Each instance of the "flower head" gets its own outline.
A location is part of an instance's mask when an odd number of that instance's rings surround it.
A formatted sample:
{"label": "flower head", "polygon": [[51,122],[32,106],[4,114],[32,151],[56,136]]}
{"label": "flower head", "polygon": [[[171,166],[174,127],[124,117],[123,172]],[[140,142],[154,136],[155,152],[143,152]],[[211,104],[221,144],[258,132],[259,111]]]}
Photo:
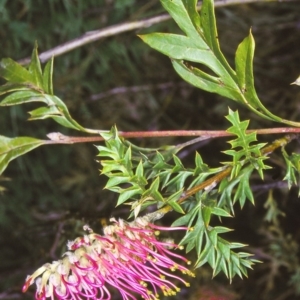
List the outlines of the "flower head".
{"label": "flower head", "polygon": [[175,262],[174,259],[188,263],[187,259],[170,250],[179,246],[170,241],[161,241],[156,238],[160,230],[187,229],[182,227],[178,228],[159,227],[150,222],[154,219],[149,215],[137,218],[134,222],[129,223],[124,221],[112,219],[113,224],[104,228],[104,235],[95,234],[87,225],[88,234],[68,243],[68,250],[61,260],[45,264],[26,279],[23,289],[24,293],[32,283],[36,282],[36,300],[43,300],[48,298],[65,300],[72,299],[97,299],[102,300],[111,298],[108,286],[116,288],[121,294],[124,300],[135,299],[135,293],[146,299],[159,299],[158,292],[162,291],[165,295],[174,295],[180,290],[172,283],[172,279],[176,279],[188,286],[188,283],[178,276],[171,272],[177,270],[184,274],[193,275],[187,268]]}

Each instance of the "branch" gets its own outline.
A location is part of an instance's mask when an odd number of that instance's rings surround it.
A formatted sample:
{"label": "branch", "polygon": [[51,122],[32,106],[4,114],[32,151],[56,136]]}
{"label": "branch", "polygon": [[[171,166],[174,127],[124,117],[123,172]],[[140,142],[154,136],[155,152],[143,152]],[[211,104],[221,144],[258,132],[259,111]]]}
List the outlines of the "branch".
{"label": "branch", "polygon": [[[183,203],[186,199],[193,195],[202,190],[208,190],[213,188],[225,178],[229,176],[231,172],[232,168],[230,165],[229,167],[225,167],[222,171],[215,175],[209,178],[203,182],[195,186],[190,189],[183,192],[181,197],[177,200],[178,204],[179,204]],[[287,135],[284,137],[276,140],[269,145],[265,146],[261,151],[262,156],[263,155],[267,155],[271,153],[278,148],[286,145],[292,141],[293,140],[297,139],[299,136],[295,134],[290,134],[292,135]],[[164,214],[174,209],[170,206],[166,206],[158,210],[160,213]]]}
{"label": "branch", "polygon": [[107,97],[115,95],[130,93],[135,93],[147,91],[152,90],[162,90],[173,87],[184,86],[190,86],[185,82],[175,82],[177,83],[171,82],[163,82],[165,83],[155,84],[151,84],[135,86],[131,86],[127,87],[128,86],[122,86],[111,89],[107,91],[92,95],[91,96],[88,101],[93,101],[100,100]]}
{"label": "branch", "polygon": [[[200,140],[205,140],[205,139],[221,137],[231,136],[235,135],[223,130],[170,130],[168,131],[143,131],[125,132],[119,131],[119,136],[126,138],[147,138],[170,137],[185,137],[200,137]],[[87,136],[83,137],[71,136],[67,136],[61,133],[57,132],[52,132],[46,136],[50,139],[46,142],[49,144],[68,144],[81,143],[103,141],[104,139],[100,136]],[[282,127],[278,128],[274,128],[258,129],[246,130],[247,134],[254,132],[257,134],[270,134],[295,133],[300,133],[300,128],[286,127]]]}
{"label": "branch", "polygon": [[[53,57],[61,55],[71,51],[82,46],[99,40],[107,37],[116,35],[125,32],[132,31],[132,30],[150,27],[150,26],[171,19],[170,15],[166,14],[161,15],[150,18],[137,21],[114,25],[106,28],[93,31],[87,32],[80,37],[76,38],[42,53],[39,56],[41,62],[43,63],[47,61]],[[271,2],[271,1],[282,2],[290,2],[296,0],[222,0],[215,2],[214,7],[220,7],[234,5],[239,4]],[[25,65],[30,63],[31,58],[27,57],[18,61],[21,65]],[[199,10],[202,5],[199,5]]]}
{"label": "branch", "polygon": [[[94,42],[103,38],[119,34],[125,32],[130,31],[141,28],[146,28],[154,24],[162,22],[170,19],[170,15],[164,14],[162,15],[143,20],[114,25],[103,29],[87,32],[82,36],[77,38],[44,52],[39,55],[40,61],[43,63],[52,58],[53,57],[61,55],[80,47],[87,44]],[[29,64],[31,59],[32,58],[28,57],[19,61],[19,63],[23,65]]]}

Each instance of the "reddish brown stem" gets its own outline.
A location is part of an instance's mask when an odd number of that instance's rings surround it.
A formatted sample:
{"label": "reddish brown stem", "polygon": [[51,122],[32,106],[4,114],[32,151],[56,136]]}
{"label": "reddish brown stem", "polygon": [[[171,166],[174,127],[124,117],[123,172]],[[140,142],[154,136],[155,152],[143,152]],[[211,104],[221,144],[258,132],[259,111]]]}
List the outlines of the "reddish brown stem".
{"label": "reddish brown stem", "polygon": [[[178,199],[178,203],[180,204],[186,200],[186,199],[200,191],[212,188],[222,181],[222,180],[230,175],[232,168],[230,165],[223,170],[217,174],[213,176],[201,183],[184,192],[183,192],[182,196]],[[261,151],[261,155],[267,155],[271,153],[278,148],[286,145],[290,142],[298,137],[296,134],[290,134],[292,135],[287,135],[284,137],[276,140],[269,145],[265,146]],[[168,206],[166,206],[159,210],[163,213],[167,213],[167,212],[172,210],[172,207]]]}
{"label": "reddish brown stem", "polygon": [[[223,137],[228,136],[232,136],[234,135],[224,130],[217,130],[213,131],[207,130],[177,130],[175,131],[145,131],[123,132],[124,131],[119,132],[119,136],[126,138],[149,138],[179,136],[190,136],[192,137],[201,136],[209,138]],[[103,138],[100,136],[90,136],[84,137],[66,136],[60,133],[52,133],[48,135],[50,139],[49,143],[54,144],[64,144],[83,143],[90,142],[103,141]],[[280,128],[254,129],[245,131],[248,133],[255,132],[258,134],[271,134],[294,133],[300,133],[300,128],[288,127],[282,127]]]}
{"label": "reddish brown stem", "polygon": [[[232,136],[234,135],[224,130],[177,130],[175,131],[146,131],[124,132],[119,132],[119,135],[126,138],[138,138],[159,137],[182,136],[208,136],[212,138],[217,137]],[[282,127],[280,128],[273,128],[259,129],[247,130],[246,133],[250,133],[255,132],[258,134],[269,134],[292,133],[300,133],[300,128],[288,127]]]}

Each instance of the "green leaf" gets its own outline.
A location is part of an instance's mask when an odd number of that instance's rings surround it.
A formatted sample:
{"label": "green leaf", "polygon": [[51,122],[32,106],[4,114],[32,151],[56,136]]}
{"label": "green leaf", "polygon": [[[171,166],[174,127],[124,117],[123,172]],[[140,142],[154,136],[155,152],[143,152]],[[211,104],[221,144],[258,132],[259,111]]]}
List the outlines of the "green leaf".
{"label": "green leaf", "polygon": [[188,212],[188,213],[183,216],[178,218],[177,220],[172,223],[172,227],[180,226],[184,225],[188,225],[188,227],[192,227],[192,225],[194,221],[197,216],[199,209],[198,207],[195,207]]}
{"label": "green leaf", "polygon": [[268,197],[264,205],[265,210],[266,208],[266,213],[264,219],[265,220],[269,222],[271,222],[276,226],[278,223],[279,222],[278,217],[281,216],[285,216],[285,213],[278,208],[278,205],[276,201],[273,197],[273,189],[269,190]]}
{"label": "green leaf", "polygon": [[142,189],[134,186],[131,187],[126,189],[124,189],[120,191],[120,195],[117,202],[117,206],[121,205],[122,204],[126,201],[132,197],[136,195],[141,195],[143,191]]}
{"label": "green leaf", "polygon": [[34,120],[50,118],[54,119],[58,123],[66,127],[85,132],[93,132],[79,125],[71,116],[64,102],[57,97],[45,94],[32,90],[26,90],[24,91],[16,91],[5,97],[0,104],[0,106],[6,106],[17,105],[25,103],[36,102],[43,102],[48,106],[46,107],[39,108],[29,112],[30,116],[30,120]]}
{"label": "green leaf", "polygon": [[121,184],[126,183],[130,181],[130,177],[121,176],[117,176],[115,173],[114,176],[110,177],[106,184],[104,188],[106,189],[110,189]]}
{"label": "green leaf", "polygon": [[[50,107],[52,106],[55,107],[55,113],[53,113],[50,109],[48,114],[43,116],[42,118],[51,118],[55,120],[58,123],[66,127],[85,132],[90,132],[87,129],[79,125],[71,116],[68,111],[67,107],[62,100],[55,96],[48,95],[44,95],[44,97],[40,100],[45,103]],[[37,114],[36,116],[33,110],[32,112],[30,112],[31,117],[29,118],[32,120],[40,119],[40,118]]]}
{"label": "green leaf", "polygon": [[170,205],[174,211],[178,212],[179,213],[184,214],[184,211],[180,205],[179,203],[178,205],[178,203],[174,201],[170,201],[169,203],[168,201],[168,205]]}
{"label": "green leaf", "polygon": [[[162,4],[183,32],[184,35],[164,33],[153,33],[139,36],[140,38],[152,48],[168,56],[172,61],[173,66],[176,71],[184,80],[197,87],[206,91],[216,93],[220,95],[231,99],[240,103],[263,118],[299,127],[300,123],[283,119],[271,113],[268,109],[263,106],[256,93],[254,85],[253,68],[253,60],[255,45],[253,36],[250,32],[248,37],[239,45],[235,57],[236,71],[230,66],[220,49],[219,41],[214,10],[214,0],[203,0],[200,16],[196,9],[197,0],[161,0]],[[194,63],[200,64],[200,68],[192,64]],[[201,68],[201,64],[207,68]]]}
{"label": "green leaf", "polygon": [[25,90],[23,91],[16,91],[7,96],[1,101],[0,106],[8,106],[19,105],[25,103],[34,102],[38,102],[43,101],[43,95],[40,93],[36,91],[30,90]]}
{"label": "green leaf", "polygon": [[236,79],[236,75],[235,73],[230,66],[227,61],[220,49],[219,41],[216,23],[216,19],[215,17],[213,1],[203,1],[203,3],[200,12],[201,27],[203,31],[205,39],[209,47],[220,62],[225,68],[228,73],[235,81]]}
{"label": "green leaf", "polygon": [[53,68],[54,58],[52,57],[47,63],[44,69],[43,76],[43,88],[46,93],[52,95],[54,94],[53,89]]}
{"label": "green leaf", "polygon": [[34,49],[32,53],[31,60],[28,70],[32,77],[34,85],[41,89],[43,89],[43,79],[41,66],[40,61],[38,56],[37,47],[37,43],[35,43],[35,45]]}
{"label": "green leaf", "polygon": [[136,176],[141,177],[145,176],[144,175],[144,169],[142,161],[140,161],[136,169],[136,173],[135,171]]}
{"label": "green leaf", "polygon": [[192,175],[192,172],[184,171],[186,172],[180,172],[168,182],[165,186],[168,187],[167,191],[179,190],[183,188],[187,178]]}
{"label": "green leaf", "polygon": [[[169,13],[178,25],[183,32],[188,36],[195,37],[193,38],[198,38],[199,34],[195,29],[194,24],[192,20],[196,21],[195,19],[196,17],[194,12],[191,20],[190,15],[190,14],[192,10],[195,10],[196,2],[195,0],[189,0],[183,1],[190,4],[186,4],[186,8],[182,1],[180,0],[172,0],[174,1],[166,0],[161,0],[161,3],[163,6]],[[197,42],[201,42],[200,40]]]}
{"label": "green leaf", "polygon": [[239,180],[237,189],[235,193],[233,202],[239,201],[241,207],[242,209],[244,205],[247,198],[250,202],[254,205],[254,199],[251,187],[250,186],[249,179],[250,181],[250,175],[251,175],[254,168],[251,164],[247,169],[243,170],[238,176]]}
{"label": "green leaf", "polygon": [[[292,185],[298,185],[298,180],[300,179],[300,154],[296,153],[293,153],[293,154],[289,156],[286,152],[283,146],[282,148],[282,152],[284,159],[286,163],[286,173],[284,178],[282,179],[287,181],[289,189],[290,189]],[[300,185],[299,187],[298,196],[300,195]],[[297,181],[296,173],[298,175],[298,179]]]}
{"label": "green leaf", "polygon": [[240,121],[239,117],[238,112],[234,112],[229,108],[229,115],[225,117],[234,125],[230,127],[227,131],[237,136],[237,138],[228,142],[233,146],[231,150],[224,151],[225,154],[233,156],[233,163],[224,163],[232,166],[231,179],[235,178],[240,172],[242,168],[245,164],[250,163],[257,169],[261,177],[263,178],[263,170],[270,168],[262,162],[268,157],[261,155],[261,149],[266,143],[252,144],[257,141],[255,132],[249,133],[246,132],[250,121]]}
{"label": "green leaf", "polygon": [[16,91],[31,91],[32,89],[32,85],[28,84],[11,83],[7,83],[1,86],[0,87],[0,95],[2,95]]}
{"label": "green leaf", "polygon": [[[120,194],[118,198],[117,205],[125,203],[130,204],[134,216],[150,205],[156,204],[161,207],[166,204],[166,201],[161,193],[161,189],[160,176],[154,176],[151,178],[146,178],[148,171],[153,169],[154,162],[150,160],[147,154],[159,164],[162,163],[162,167],[166,165],[164,161],[164,156],[154,149],[142,149],[126,141],[118,136],[117,128],[114,126],[110,132],[101,134],[106,140],[105,146],[98,146],[99,153],[98,156],[107,158],[101,161],[102,168],[101,173],[109,177],[106,187],[112,191]],[[172,207],[179,212],[184,213],[179,204],[175,203],[180,196],[181,191],[177,191],[168,198]],[[180,161],[176,160],[178,166],[180,166]],[[146,189],[149,180],[150,187]],[[124,189],[124,185],[130,185]],[[156,153],[153,157],[153,152]],[[133,200],[130,202],[127,200]]]}
{"label": "green leaf", "polygon": [[13,60],[9,58],[5,58],[0,61],[0,77],[4,78],[6,80],[11,83],[34,83],[34,79],[32,74],[25,68]]}
{"label": "green leaf", "polygon": [[233,193],[233,189],[238,183],[239,179],[237,178],[230,180],[228,178],[224,178],[220,183],[218,193],[220,194],[220,198],[218,203],[218,207],[220,207],[224,208],[234,214],[233,203],[232,195]]}
{"label": "green leaf", "polygon": [[172,207],[173,209],[179,213],[183,214],[185,213],[181,206],[177,202],[180,198],[182,194],[183,190],[182,188],[181,190],[179,190],[170,196],[166,199],[166,203]]}
{"label": "green leaf", "polygon": [[48,141],[41,140],[29,137],[8,138],[4,136],[0,136],[0,175],[1,175],[8,165],[10,161],[42,145],[47,143]]}
{"label": "green leaf", "polygon": [[198,13],[197,12],[197,5],[198,1],[196,0],[184,0],[183,2],[186,9],[190,18],[195,28],[198,32],[201,32],[200,23],[200,18]]}
{"label": "green leaf", "polygon": [[[242,274],[247,277],[247,268],[251,268],[252,265],[257,261],[250,258],[250,254],[242,252],[236,253],[231,250],[232,248],[236,248],[236,243],[231,243],[219,237],[215,229],[211,229],[206,236],[207,241],[205,247],[199,256],[195,264],[195,268],[199,268],[207,262],[209,263],[213,270],[213,276],[215,276],[221,271],[225,272],[224,273],[231,281],[234,276],[237,275],[242,278]],[[245,245],[239,244],[238,248],[239,247],[243,247]]]}
{"label": "green leaf", "polygon": [[246,99],[248,103],[245,103],[247,106],[256,112],[259,110],[265,114],[270,119],[281,123],[282,119],[274,115],[262,105],[256,93],[254,84],[253,67],[254,52],[255,46],[255,42],[252,34],[250,30],[249,36],[245,38],[239,46],[236,52],[235,60],[237,80],[240,88]]}
{"label": "green leaf", "polygon": [[221,208],[217,207],[213,207],[212,212],[212,214],[223,217],[232,217],[227,211]]}
{"label": "green leaf", "polygon": [[172,59],[172,63],[174,68],[179,75],[187,82],[199,88],[212,93],[216,93],[220,95],[231,99],[236,100],[240,98],[240,90],[232,86],[232,83],[227,83],[225,87],[225,81],[230,78],[218,76],[213,76],[204,72],[197,68],[181,60]]}
{"label": "green leaf", "polygon": [[53,59],[47,63],[43,74],[37,50],[37,46],[35,46],[32,55],[31,62],[27,70],[26,68],[9,58],[2,59],[0,63],[0,77],[4,78],[7,82],[4,86],[0,87],[0,95],[6,94],[10,93],[0,103],[1,106],[9,106],[32,102],[44,102],[48,107],[40,107],[30,112],[31,117],[30,120],[35,120],[40,119],[51,118],[60,124],[66,127],[85,132],[94,133],[99,133],[99,131],[85,128],[79,125],[71,116],[64,102],[57,97],[53,95],[52,77],[53,73]]}

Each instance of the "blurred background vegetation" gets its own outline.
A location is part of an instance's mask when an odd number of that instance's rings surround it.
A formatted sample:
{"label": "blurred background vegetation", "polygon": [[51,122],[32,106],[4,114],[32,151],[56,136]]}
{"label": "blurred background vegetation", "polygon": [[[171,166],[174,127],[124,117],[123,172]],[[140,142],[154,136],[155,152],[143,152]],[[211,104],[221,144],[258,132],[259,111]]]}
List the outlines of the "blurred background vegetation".
{"label": "blurred background vegetation", "polygon": [[[251,119],[251,128],[262,128],[280,126],[259,118],[228,100],[196,89],[183,82],[172,69],[169,59],[147,47],[136,35],[147,32],[179,32],[172,20],[143,29],[124,33],[89,44],[56,58],[54,69],[54,86],[56,95],[65,101],[73,117],[84,127],[109,130],[115,123],[120,130],[227,129],[228,124],[224,117],[228,111],[228,106],[239,110],[241,119]],[[111,216],[127,218],[128,214],[126,207],[115,208],[115,195],[102,189],[107,179],[100,175],[96,148],[91,144],[77,144],[41,147],[11,163],[0,180],[0,299],[33,299],[34,287],[23,296],[21,290],[25,277],[46,262],[58,259],[65,250],[66,241],[81,234],[82,225],[88,223],[98,232]],[[247,251],[254,253],[264,263],[256,266],[247,279],[234,278],[232,285],[222,274],[212,281],[210,268],[202,267],[188,289],[184,288],[176,299],[270,299],[279,300],[300,298],[300,270],[299,255],[300,227],[300,201],[297,196],[297,188],[288,190],[286,184],[281,181],[285,173],[283,161],[280,153],[273,153],[269,162],[274,168],[266,173],[264,183],[253,177],[253,188],[256,198],[256,206],[246,204],[242,212],[237,206],[236,217],[224,224],[237,230],[227,238],[251,245]],[[255,74],[257,91],[263,103],[274,113],[288,119],[300,121],[300,88],[288,85],[297,78],[300,72],[300,1],[244,4],[216,8],[220,43],[225,54],[232,63],[237,46],[248,33],[251,26],[256,41]],[[138,20],[164,13],[158,0],[18,0],[14,1],[2,0],[0,4],[0,57],[10,57],[17,60],[30,56],[35,41],[38,42],[40,53],[88,32],[116,24]],[[27,122],[29,106],[24,107],[0,108],[0,134],[8,137],[31,136],[44,139],[49,132],[57,131],[71,135],[79,134],[61,127],[50,120]],[[200,152],[206,163],[213,167],[219,166],[225,158],[221,151],[228,149],[225,138],[198,144],[180,154],[187,166],[193,163],[195,150]],[[136,144],[150,147],[165,144],[175,144],[184,140],[179,138],[166,138],[153,140],[134,140]],[[260,136],[260,142],[272,141],[276,136]],[[300,150],[296,141],[288,149],[294,153]],[[112,299],[119,299],[117,292]],[[164,220],[168,225],[172,220]]]}

